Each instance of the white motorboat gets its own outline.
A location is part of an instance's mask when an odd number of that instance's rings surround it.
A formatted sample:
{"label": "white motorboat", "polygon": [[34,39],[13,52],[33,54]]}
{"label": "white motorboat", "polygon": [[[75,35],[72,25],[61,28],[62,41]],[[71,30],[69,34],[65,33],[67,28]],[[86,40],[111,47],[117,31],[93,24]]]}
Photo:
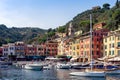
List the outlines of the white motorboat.
{"label": "white motorboat", "polygon": [[90,71],[88,72],[73,72],[69,74],[72,76],[76,76],[89,77],[105,77],[105,72],[104,71],[102,72]]}
{"label": "white motorboat", "polygon": [[44,66],[43,67],[44,70],[49,70],[53,68],[53,65],[46,65]]}
{"label": "white motorboat", "polygon": [[43,69],[43,65],[39,64],[27,64],[23,67],[26,69],[31,70],[42,70]]}
{"label": "white motorboat", "polygon": [[71,65],[69,64],[61,63],[57,63],[56,67],[58,68],[56,69],[70,69],[71,67]]}
{"label": "white motorboat", "polygon": [[90,14],[90,51],[91,65],[90,66],[91,70],[90,71],[78,72],[74,72],[70,73],[70,75],[77,76],[91,77],[105,77],[106,73],[103,71],[101,71],[97,72],[99,71],[94,71],[93,68],[92,60],[93,62],[92,58],[93,54],[92,56],[92,18]]}

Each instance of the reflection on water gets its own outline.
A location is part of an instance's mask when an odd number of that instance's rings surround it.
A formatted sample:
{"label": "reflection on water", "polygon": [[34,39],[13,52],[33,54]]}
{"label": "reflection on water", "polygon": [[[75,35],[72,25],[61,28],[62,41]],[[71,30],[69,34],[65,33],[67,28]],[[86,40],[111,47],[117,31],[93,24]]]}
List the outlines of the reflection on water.
{"label": "reflection on water", "polygon": [[73,80],[106,80],[106,78],[100,77],[99,78],[95,77],[81,77],[71,76],[69,77]]}
{"label": "reflection on water", "polygon": [[89,77],[82,77],[70,76],[69,73],[72,72],[77,71],[81,71],[79,70],[50,70],[36,71],[28,70],[20,69],[12,68],[8,68],[10,69],[2,70],[1,71],[0,76],[1,74],[1,78],[0,80],[120,80],[120,75],[112,75],[106,76],[106,78]]}

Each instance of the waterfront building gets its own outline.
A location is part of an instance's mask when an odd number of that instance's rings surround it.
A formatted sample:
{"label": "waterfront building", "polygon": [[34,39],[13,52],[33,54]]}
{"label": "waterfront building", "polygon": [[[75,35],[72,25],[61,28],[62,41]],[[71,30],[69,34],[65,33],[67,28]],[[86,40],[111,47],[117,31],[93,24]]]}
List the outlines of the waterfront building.
{"label": "waterfront building", "polygon": [[15,44],[13,43],[9,43],[5,45],[2,45],[3,51],[3,56],[6,56],[7,57],[11,55],[16,55],[15,52]]}
{"label": "waterfront building", "polygon": [[[108,30],[107,29],[103,29],[103,26],[106,24],[102,23],[97,23],[99,24],[95,24],[93,29],[92,36],[92,49],[93,59],[97,59],[98,58],[103,57],[103,36],[106,36],[108,32]],[[80,59],[81,57],[80,61],[82,62],[85,62],[90,61],[90,33],[88,32],[89,33],[82,34],[80,38]]]}
{"label": "waterfront building", "polygon": [[17,41],[19,42],[15,42],[15,54],[17,57],[18,58],[23,58],[25,55],[25,46],[24,42],[23,42]]}
{"label": "waterfront building", "polygon": [[120,56],[120,30],[117,30],[109,32],[107,36],[104,36],[103,42],[104,44],[104,57],[111,58],[111,57]]}
{"label": "waterfront building", "polygon": [[0,47],[0,58],[3,54],[3,49],[4,48]]}
{"label": "waterfront building", "polygon": [[58,42],[54,41],[48,41],[45,43],[41,43],[39,47],[39,53],[40,55],[49,56],[56,56],[58,51],[57,46],[58,48]]}
{"label": "waterfront building", "polygon": [[66,37],[65,37],[61,39],[62,40],[58,42],[58,55],[67,55],[69,51],[69,47],[68,43],[69,41],[67,40],[70,40]]}
{"label": "waterfront building", "polygon": [[58,48],[58,43],[55,41],[48,41],[44,44],[45,46],[45,54],[51,56],[56,56],[58,51],[57,46]]}
{"label": "waterfront building", "polygon": [[37,54],[37,49],[36,45],[28,45],[28,43],[25,47],[25,55],[28,56],[36,56]]}
{"label": "waterfront building", "polygon": [[87,35],[84,35],[80,37],[80,57],[79,61],[82,62],[86,62],[90,60],[90,37],[87,33]]}
{"label": "waterfront building", "polygon": [[72,56],[72,58],[77,59],[79,58],[80,54],[80,48],[79,50],[80,46],[79,38],[72,38],[71,40],[70,38],[69,45],[69,56]]}
{"label": "waterfront building", "polygon": [[37,56],[43,56],[45,53],[45,49],[43,48],[45,48],[43,44],[39,45],[37,45]]}

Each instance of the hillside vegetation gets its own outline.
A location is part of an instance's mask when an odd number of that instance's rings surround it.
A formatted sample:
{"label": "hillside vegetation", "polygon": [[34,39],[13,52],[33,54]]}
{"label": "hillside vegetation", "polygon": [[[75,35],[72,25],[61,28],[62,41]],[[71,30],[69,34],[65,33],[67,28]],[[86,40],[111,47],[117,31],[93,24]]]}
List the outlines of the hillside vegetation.
{"label": "hillside vegetation", "polygon": [[[83,33],[88,32],[90,29],[89,30],[90,26],[90,16],[88,15],[92,14],[92,20],[93,24],[92,22],[93,25],[97,23],[102,22],[106,23],[107,24],[103,27],[109,30],[115,30],[119,28],[120,28],[120,1],[118,0],[117,0],[115,4],[116,5],[110,8],[110,4],[108,3],[103,4],[103,6],[102,7],[98,6],[96,6],[89,10],[87,10],[79,14],[72,19],[74,20],[69,21],[69,22],[62,26],[60,26],[57,28],[48,32],[48,34],[41,38],[39,38],[40,42],[45,42],[47,38],[46,39],[47,35],[49,38],[53,38],[53,35],[56,39],[55,35],[56,31],[58,33],[66,33],[67,35],[68,31],[69,24],[71,21],[75,32],[76,31],[82,30]],[[50,33],[55,33],[53,34],[50,36],[49,37]]]}
{"label": "hillside vegetation", "polygon": [[[115,30],[119,28],[120,28],[120,1],[118,0],[117,0],[114,6],[112,8],[109,3],[104,3],[102,7],[100,6],[96,6],[89,10],[87,10],[79,14],[72,19],[74,20],[69,21],[69,22],[62,26],[60,26],[55,29],[53,29],[51,28],[46,31],[47,30],[43,30],[38,28],[18,28],[12,27],[14,28],[8,28],[4,25],[0,25],[0,45],[4,43],[19,41],[21,41],[21,40],[26,42],[27,43],[40,43],[45,42],[48,38],[48,40],[50,39],[54,39],[58,37],[59,36],[55,36],[56,33],[66,33],[67,35],[68,31],[69,24],[71,21],[75,32],[76,31],[82,30],[83,34],[84,33],[89,31],[90,20],[88,19],[90,18],[89,15],[92,14],[92,19],[93,25],[97,23],[102,22],[106,23],[107,24],[103,27],[108,29],[111,30]],[[46,32],[47,32],[47,34],[43,34]]]}
{"label": "hillside vegetation", "polygon": [[28,27],[24,28],[15,28],[17,27],[8,28],[4,25],[2,25],[4,24],[0,25],[0,47],[3,43],[4,44],[10,43],[18,41],[23,41],[27,43],[31,43],[34,41],[31,41],[35,39],[34,38],[41,36],[47,31],[42,29],[36,28],[32,28]]}

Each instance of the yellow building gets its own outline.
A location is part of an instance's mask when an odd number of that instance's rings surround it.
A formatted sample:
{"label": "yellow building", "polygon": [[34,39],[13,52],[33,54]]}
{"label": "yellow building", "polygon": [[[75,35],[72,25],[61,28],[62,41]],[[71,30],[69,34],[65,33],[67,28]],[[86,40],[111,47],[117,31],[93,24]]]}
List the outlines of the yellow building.
{"label": "yellow building", "polygon": [[79,47],[80,49],[80,44],[79,39],[71,39],[69,43],[69,56],[72,56],[74,58],[79,58],[80,54],[80,50]]}
{"label": "yellow building", "polygon": [[108,35],[104,37],[103,41],[104,45],[104,56],[106,56],[108,58],[118,56],[120,56],[120,30],[115,30],[117,31],[112,31],[108,33]]}

